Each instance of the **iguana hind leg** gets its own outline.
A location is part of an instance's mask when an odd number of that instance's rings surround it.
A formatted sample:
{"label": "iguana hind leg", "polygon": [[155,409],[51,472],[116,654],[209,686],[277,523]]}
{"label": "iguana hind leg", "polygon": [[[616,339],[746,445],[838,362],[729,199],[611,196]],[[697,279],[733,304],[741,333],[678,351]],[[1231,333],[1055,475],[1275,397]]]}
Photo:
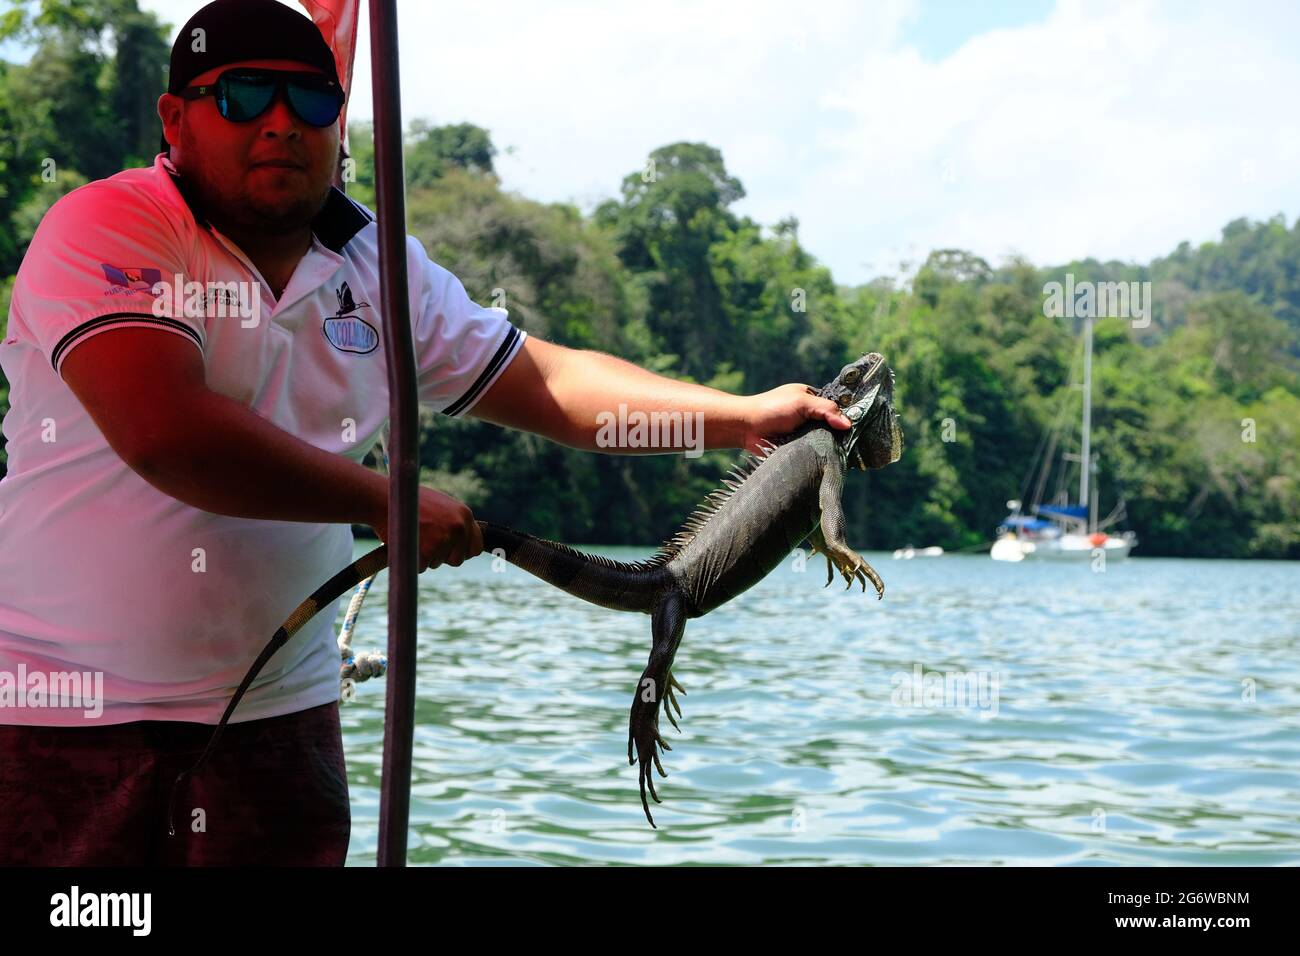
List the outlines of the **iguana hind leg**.
{"label": "iguana hind leg", "polygon": [[[638,683],[630,712],[628,752],[629,765],[639,760],[639,786],[644,812],[652,827],[656,827],[648,806],[647,789],[655,802],[662,803],[654,790],[653,772],[656,768],[661,776],[667,776],[660,762],[656,745],[665,751],[673,749],[660,736],[658,724],[660,704],[666,699],[676,706],[673,690],[684,691],[671,675],[672,663],[683,634],[686,618],[684,601],[680,592],[669,591],[652,611],[652,647],[648,663]],[[669,712],[669,720],[676,724]]]}
{"label": "iguana hind leg", "polygon": [[810,534],[807,540],[810,545],[810,556],[820,553],[826,558],[827,569],[827,578],[824,588],[832,584],[835,568],[819,524]]}
{"label": "iguana hind leg", "polygon": [[843,469],[833,462],[824,469],[819,494],[821,513],[820,527],[813,533],[819,535],[820,541],[815,543],[846,579],[846,587],[850,587],[854,580],[860,580],[864,592],[868,579],[878,592],[878,598],[883,598],[884,583],[874,569],[848,545],[844,535],[845,523],[841,498]]}

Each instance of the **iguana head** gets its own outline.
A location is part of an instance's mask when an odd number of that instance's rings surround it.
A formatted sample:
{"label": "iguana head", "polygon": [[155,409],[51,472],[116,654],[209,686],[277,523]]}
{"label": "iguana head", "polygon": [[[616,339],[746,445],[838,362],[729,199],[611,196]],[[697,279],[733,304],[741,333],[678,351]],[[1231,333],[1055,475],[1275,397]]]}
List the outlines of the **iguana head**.
{"label": "iguana head", "polygon": [[852,423],[848,430],[833,430],[850,466],[856,461],[860,468],[880,468],[899,459],[902,451],[902,435],[893,404],[894,374],[879,353],[867,353],[844,367],[836,378],[821,390],[821,396],[833,400]]}

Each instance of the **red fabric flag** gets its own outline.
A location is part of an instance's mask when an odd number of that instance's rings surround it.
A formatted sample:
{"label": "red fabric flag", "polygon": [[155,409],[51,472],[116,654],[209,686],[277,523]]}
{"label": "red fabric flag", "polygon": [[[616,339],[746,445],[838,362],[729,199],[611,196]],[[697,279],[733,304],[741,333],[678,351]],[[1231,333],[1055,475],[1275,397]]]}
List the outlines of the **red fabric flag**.
{"label": "red fabric flag", "polygon": [[[350,97],[352,73],[355,54],[360,0],[299,0],[320,30],[333,51],[340,81]],[[347,143],[346,111],[347,106],[346,102],[339,118],[341,134],[345,147]]]}

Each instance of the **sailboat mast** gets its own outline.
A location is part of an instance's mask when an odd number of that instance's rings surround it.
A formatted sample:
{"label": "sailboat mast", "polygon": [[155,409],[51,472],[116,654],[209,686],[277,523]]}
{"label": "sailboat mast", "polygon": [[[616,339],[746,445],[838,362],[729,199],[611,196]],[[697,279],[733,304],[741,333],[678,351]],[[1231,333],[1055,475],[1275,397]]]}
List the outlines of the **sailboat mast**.
{"label": "sailboat mast", "polygon": [[1079,502],[1089,507],[1088,525],[1090,530],[1093,518],[1092,509],[1090,505],[1089,484],[1091,463],[1090,442],[1091,408],[1092,321],[1091,317],[1084,317],[1084,336],[1085,340],[1082,427],[1082,439],[1080,460],[1081,466]]}

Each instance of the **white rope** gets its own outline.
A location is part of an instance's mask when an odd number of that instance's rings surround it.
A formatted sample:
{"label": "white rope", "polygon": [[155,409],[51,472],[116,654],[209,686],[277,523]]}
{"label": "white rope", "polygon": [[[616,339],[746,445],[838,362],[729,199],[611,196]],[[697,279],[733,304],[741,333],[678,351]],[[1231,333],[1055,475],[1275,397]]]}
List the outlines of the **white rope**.
{"label": "white rope", "polygon": [[386,673],[387,663],[385,655],[375,651],[367,651],[356,655],[343,663],[341,667],[341,679],[351,679],[359,682],[375,677],[381,677]]}

